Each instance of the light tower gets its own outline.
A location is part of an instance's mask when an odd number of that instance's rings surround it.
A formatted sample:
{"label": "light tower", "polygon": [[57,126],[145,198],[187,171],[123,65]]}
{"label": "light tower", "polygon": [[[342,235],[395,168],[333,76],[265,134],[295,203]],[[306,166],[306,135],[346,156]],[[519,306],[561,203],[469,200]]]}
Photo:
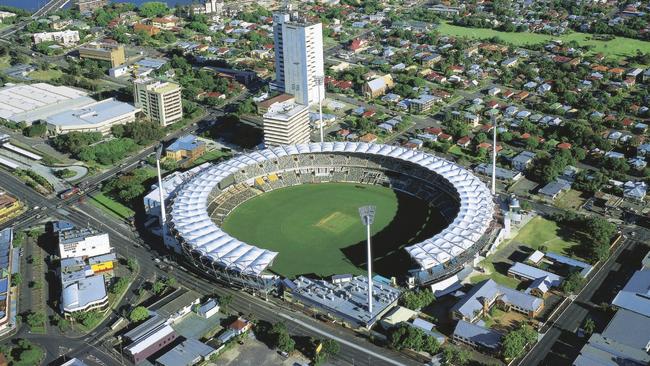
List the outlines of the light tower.
{"label": "light tower", "polygon": [[156,151],[156,163],[158,179],[158,183],[160,204],[160,212],[161,214],[160,219],[161,231],[161,235],[163,239],[163,244],[166,245],[165,241],[166,227],[165,197],[161,174],[160,164],[160,160],[163,147],[161,143],[158,147]]}
{"label": "light tower", "polygon": [[320,142],[323,143],[324,141],[323,124],[322,103],[321,91],[321,87],[323,84],[324,80],[324,76],[320,75],[316,75],[315,77],[314,75],[314,81],[318,89],[319,111],[319,118],[320,138]]}
{"label": "light tower", "polygon": [[371,243],[370,226],[373,224],[376,211],[376,206],[370,205],[359,207],[359,212],[362,222],[366,226],[367,236],[367,258],[368,280],[368,310],[371,315],[372,313],[372,288],[373,290],[372,274],[371,263],[372,265],[371,248]]}
{"label": "light tower", "polygon": [[492,172],[491,191],[492,195],[496,195],[496,157],[497,149],[496,145],[497,139],[497,125],[496,118],[493,114],[492,119],[493,132],[492,153]]}

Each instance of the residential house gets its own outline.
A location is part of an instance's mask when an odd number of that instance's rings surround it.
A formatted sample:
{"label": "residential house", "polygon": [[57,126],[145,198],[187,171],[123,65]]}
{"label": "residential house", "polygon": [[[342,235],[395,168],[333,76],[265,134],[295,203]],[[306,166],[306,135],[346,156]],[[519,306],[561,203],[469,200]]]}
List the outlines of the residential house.
{"label": "residential house", "polygon": [[511,160],[512,165],[514,169],[518,171],[523,172],[528,168],[534,159],[536,155],[534,152],[527,151],[523,151]]}

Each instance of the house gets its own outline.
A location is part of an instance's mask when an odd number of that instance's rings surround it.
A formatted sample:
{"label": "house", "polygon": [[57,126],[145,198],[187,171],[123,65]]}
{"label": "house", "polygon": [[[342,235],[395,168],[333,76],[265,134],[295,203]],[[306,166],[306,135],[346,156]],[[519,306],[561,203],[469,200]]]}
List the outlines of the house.
{"label": "house", "polygon": [[169,17],[157,17],[152,19],[151,21],[151,25],[158,28],[166,30],[170,30],[176,27],[178,18],[171,16],[167,16]]}
{"label": "house", "polygon": [[433,107],[436,102],[441,101],[438,97],[426,94],[421,94],[418,98],[414,99],[409,99],[409,108],[412,113],[420,114],[425,112],[429,110]]}
{"label": "house", "polygon": [[142,32],[150,36],[158,35],[161,31],[161,29],[152,25],[148,25],[140,23],[137,23],[133,25],[133,29],[135,33],[136,33]]}
{"label": "house", "polygon": [[456,144],[461,147],[465,148],[469,147],[469,146],[471,142],[471,138],[468,136],[464,136],[457,140]]}
{"label": "house", "polygon": [[209,318],[219,312],[220,307],[216,299],[209,299],[204,303],[199,306],[197,310],[197,314],[205,318]]}
{"label": "house", "polygon": [[[518,171],[515,171],[503,168],[497,166],[495,170],[496,179],[507,182],[512,182],[517,181],[523,177],[522,173]],[[481,163],[474,168],[474,172],[488,176],[491,176],[492,172],[492,164]]]}
{"label": "house", "polygon": [[367,133],[359,138],[360,143],[361,142],[370,143],[374,143],[376,142],[378,137],[375,135],[371,133]]}
{"label": "house", "polygon": [[553,200],[558,196],[561,192],[569,190],[571,188],[571,184],[565,180],[561,179],[557,179],[551,182],[550,182],[538,191],[538,194],[548,199]]}
{"label": "house", "polygon": [[495,86],[495,87],[490,88],[487,93],[487,94],[491,96],[495,96],[502,92],[500,88]]}
{"label": "house", "polygon": [[523,151],[512,159],[512,165],[514,169],[518,171],[523,172],[528,168],[534,159],[536,155],[534,152],[527,151]]}
{"label": "house", "polygon": [[572,147],[573,146],[569,143],[567,142],[563,142],[556,145],[556,148],[560,150],[570,150]]}
{"label": "house", "polygon": [[357,53],[362,51],[366,49],[368,44],[368,41],[364,39],[356,38],[352,40],[348,46],[348,49],[353,52]]}
{"label": "house", "polygon": [[241,317],[239,317],[239,318],[229,325],[229,329],[233,330],[238,335],[242,334],[246,332],[252,328],[253,324],[249,321]]}
{"label": "house", "polygon": [[518,62],[518,58],[514,57],[513,58],[509,58],[502,61],[501,64],[502,67],[510,68],[516,66]]}
{"label": "house", "polygon": [[463,320],[460,320],[455,327],[453,334],[453,340],[459,343],[463,343],[476,348],[480,348],[491,352],[495,352],[499,349],[502,336],[501,334],[487,328],[467,322]]}
{"label": "house", "polygon": [[643,201],[647,193],[647,184],[642,181],[627,181],[623,186],[623,196],[626,198],[641,201]]}
{"label": "house", "polygon": [[401,306],[397,306],[390,311],[381,321],[380,319],[380,325],[385,329],[389,329],[393,328],[414,318],[418,315],[418,312],[409,309]]}
{"label": "house", "polygon": [[374,98],[379,96],[385,94],[387,90],[393,88],[394,84],[391,74],[386,75],[377,77],[363,84],[362,90],[364,97],[369,98]]}

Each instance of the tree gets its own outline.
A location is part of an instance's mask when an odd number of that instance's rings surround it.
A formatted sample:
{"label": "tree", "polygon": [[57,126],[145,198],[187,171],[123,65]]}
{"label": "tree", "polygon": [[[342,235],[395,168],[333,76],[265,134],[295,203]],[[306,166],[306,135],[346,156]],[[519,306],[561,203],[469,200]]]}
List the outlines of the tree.
{"label": "tree", "polygon": [[137,260],[135,258],[131,257],[127,259],[127,265],[128,269],[132,272],[137,268],[138,264]]}
{"label": "tree", "polygon": [[578,271],[573,271],[564,281],[561,287],[563,292],[569,294],[573,294],[579,291],[583,287],[584,283],[584,279]]}
{"label": "tree", "polygon": [[165,3],[161,2],[146,2],[141,5],[138,9],[139,14],[144,17],[148,18],[153,17],[166,15],[169,11],[169,9]]}
{"label": "tree", "polygon": [[502,355],[506,360],[510,360],[519,357],[524,351],[527,345],[533,343],[537,340],[537,333],[529,326],[525,324],[521,324],[519,328],[508,333],[504,338],[502,342]]}
{"label": "tree", "polygon": [[30,137],[43,137],[47,132],[47,125],[45,124],[39,123],[35,123],[30,126],[25,128],[23,131],[23,135]]}
{"label": "tree", "polygon": [[448,345],[443,347],[443,351],[441,355],[441,361],[442,365],[449,366],[464,366],[468,364],[470,356],[469,351],[464,348],[452,345]]}
{"label": "tree", "polygon": [[435,297],[429,288],[424,290],[414,291],[408,291],[403,294],[401,301],[402,305],[410,309],[414,310],[418,310],[431,304],[435,299]]}
{"label": "tree", "polygon": [[406,325],[403,325],[393,330],[389,338],[390,344],[392,348],[399,350],[406,348],[418,351],[425,351],[432,355],[438,353],[440,346],[435,338],[425,333],[421,329]]}
{"label": "tree", "polygon": [[152,291],[153,291],[155,295],[159,295],[163,293],[166,289],[166,285],[164,281],[160,280],[156,280],[153,284],[152,287]]}
{"label": "tree", "polygon": [[109,290],[111,293],[116,294],[120,294],[128,287],[129,283],[128,279],[124,277],[118,277],[111,286]]}
{"label": "tree", "polygon": [[584,331],[588,336],[592,335],[595,329],[595,324],[594,320],[590,317],[587,317],[585,321],[583,327]]}
{"label": "tree", "polygon": [[134,323],[136,323],[144,320],[149,318],[150,314],[148,309],[146,307],[142,306],[138,306],[133,309],[129,315],[129,320]]}
{"label": "tree", "polygon": [[20,273],[16,273],[12,275],[11,280],[11,286],[20,286],[22,283],[22,277]]}
{"label": "tree", "polygon": [[25,319],[30,328],[40,327],[44,326],[47,318],[46,317],[45,313],[41,311],[37,311],[39,312],[32,312],[27,315],[26,319]]}
{"label": "tree", "polygon": [[270,332],[272,343],[275,347],[284,352],[290,353],[294,350],[295,346],[295,342],[290,336],[284,322],[278,322],[273,325]]}
{"label": "tree", "polygon": [[232,303],[233,299],[232,295],[228,294],[223,294],[225,295],[219,296],[219,302],[220,306],[224,309],[224,312],[226,312],[230,304]]}

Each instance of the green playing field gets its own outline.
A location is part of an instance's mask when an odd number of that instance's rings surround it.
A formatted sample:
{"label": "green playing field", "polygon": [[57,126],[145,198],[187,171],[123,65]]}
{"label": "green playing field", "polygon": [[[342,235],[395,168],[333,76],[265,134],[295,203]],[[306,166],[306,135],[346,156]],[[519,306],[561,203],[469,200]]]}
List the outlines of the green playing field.
{"label": "green playing field", "polygon": [[411,196],[395,192],[387,187],[342,183],[326,183],[322,184],[308,184],[280,189],[263,194],[247,201],[235,209],[225,220],[222,228],[234,237],[253,245],[279,252],[270,270],[289,277],[304,274],[323,276],[346,273],[362,274],[365,269],[365,229],[359,217],[358,207],[370,204],[377,206],[377,214],[372,228],[374,267],[375,272],[384,275],[403,274],[410,264],[405,252],[399,249],[411,242],[434,234],[442,229],[442,222],[438,214],[425,203]]}

